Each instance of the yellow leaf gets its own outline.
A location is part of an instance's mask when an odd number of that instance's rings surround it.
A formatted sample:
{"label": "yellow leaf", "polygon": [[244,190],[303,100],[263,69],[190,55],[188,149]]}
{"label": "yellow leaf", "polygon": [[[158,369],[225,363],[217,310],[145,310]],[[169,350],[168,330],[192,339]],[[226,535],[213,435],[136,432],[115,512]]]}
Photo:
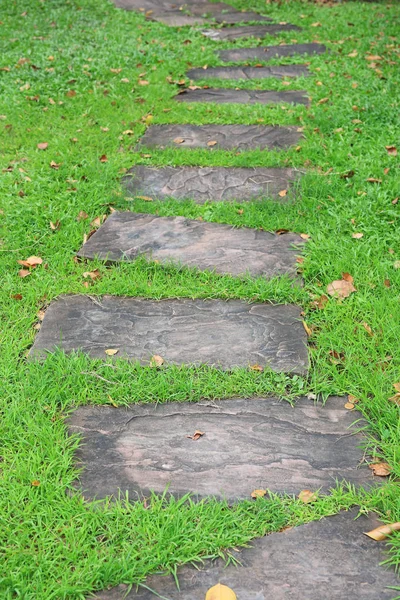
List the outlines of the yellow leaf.
{"label": "yellow leaf", "polygon": [[254,498],[263,497],[266,495],[267,491],[268,490],[260,489],[256,489],[251,493],[251,497]]}
{"label": "yellow leaf", "polygon": [[354,409],[354,404],[350,402],[346,402],[348,403],[345,403],[344,407],[348,410],[350,410]]}
{"label": "yellow leaf", "polygon": [[299,493],[298,497],[300,501],[306,504],[317,501],[317,495],[309,490],[303,490]]}
{"label": "yellow leaf", "polygon": [[396,522],[391,524],[386,525],[382,525],[369,532],[365,532],[365,536],[366,535],[376,541],[380,541],[384,540],[391,534],[395,531],[400,531],[400,522]]}
{"label": "yellow leaf", "polygon": [[153,367],[159,367],[163,365],[164,361],[164,360],[161,356],[157,355],[153,355],[150,361],[150,366]]}
{"label": "yellow leaf", "polygon": [[106,349],[105,352],[108,356],[112,356],[116,355],[119,351],[119,349]]}
{"label": "yellow leaf", "polygon": [[308,337],[309,335],[309,338],[312,334],[313,333],[311,328],[309,327],[305,321],[302,321],[303,326],[307,334]]}
{"label": "yellow leaf", "polygon": [[285,197],[287,194],[287,190],[285,189],[286,190],[282,190],[277,194],[281,197]]}
{"label": "yellow leaf", "polygon": [[210,147],[214,146],[218,143],[217,142],[216,140],[211,140],[207,142],[207,145]]}
{"label": "yellow leaf", "polygon": [[369,465],[369,468],[373,471],[374,475],[382,477],[385,477],[389,475],[391,471],[391,468],[389,464],[384,462],[380,462],[378,463],[373,463]]}
{"label": "yellow leaf", "polygon": [[178,137],[173,140],[173,142],[176,144],[181,144],[185,141],[184,138]]}
{"label": "yellow leaf", "polygon": [[237,600],[237,596],[232,589],[219,583],[218,584],[209,589],[206,594],[205,600]]}

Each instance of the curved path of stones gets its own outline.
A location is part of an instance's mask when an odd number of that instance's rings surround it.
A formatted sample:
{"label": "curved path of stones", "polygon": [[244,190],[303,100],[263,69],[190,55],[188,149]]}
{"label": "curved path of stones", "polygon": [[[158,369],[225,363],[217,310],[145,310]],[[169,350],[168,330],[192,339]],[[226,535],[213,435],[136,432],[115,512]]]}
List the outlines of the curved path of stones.
{"label": "curved path of stones", "polygon": [[[84,467],[80,483],[87,498],[100,498],[128,490],[132,498],[154,491],[162,494],[166,486],[177,496],[192,492],[198,498],[210,495],[234,501],[248,497],[252,489],[266,488],[274,492],[297,494],[305,488],[326,491],[341,479],[356,485],[371,486],[373,476],[363,461],[360,432],[349,431],[353,418],[343,398],[331,397],[324,407],[300,397],[294,408],[273,398],[223,400],[208,404],[172,403],[156,407],[150,404],[130,408],[80,407],[70,419],[70,429],[84,436],[78,456]],[[118,356],[148,364],[156,355],[167,363],[211,364],[223,369],[260,364],[281,372],[306,374],[308,366],[306,339],[298,305],[249,304],[242,301],[170,299],[160,301],[106,296],[96,303],[89,296],[63,296],[50,306],[32,350],[32,357],[40,357],[58,346],[67,352],[80,349],[94,357],[106,358],[106,349],[118,349]],[[382,557],[381,547],[362,534],[376,525],[374,516],[356,518],[352,511],[258,539],[240,555],[241,566],[224,568],[222,561],[208,562],[200,570],[185,566],[179,571],[180,591],[171,576],[153,575],[142,589],[128,592],[129,599],[203,600],[207,589],[220,581],[235,590],[238,600],[323,599],[388,599],[394,596],[387,586],[397,584],[396,576],[378,565]],[[237,276],[247,271],[254,276],[271,277],[286,274],[296,279],[296,255],[301,251],[302,239],[296,233],[279,236],[263,231],[173,217],[119,212],[112,214],[77,254],[86,260],[96,257],[108,261],[134,260],[138,255]],[[133,166],[123,183],[132,195],[207,201],[283,201],[294,200],[301,173],[289,168],[215,168]],[[302,135],[295,126],[189,125],[150,125],[138,146],[146,148],[178,147],[237,149],[283,149],[297,143]],[[145,12],[146,16],[170,25],[205,24],[208,16],[225,27],[205,30],[204,35],[216,40],[272,34],[299,27],[269,23],[271,19],[249,12],[243,13],[224,3],[188,2],[182,8],[162,0],[117,0],[118,7]],[[220,88],[185,90],[175,98],[180,102],[263,104],[286,102],[308,104],[305,91],[260,91]],[[208,77],[233,80],[309,75],[306,65],[248,67],[241,65],[190,70],[187,75],[193,80]],[[324,46],[312,43],[226,50],[219,53],[222,62],[244,62],[255,58],[265,63],[269,58],[325,52]],[[96,595],[100,599],[124,598],[128,588],[123,585]],[[207,432],[194,445],[186,434],[197,430]],[[247,22],[264,22],[257,25],[232,25]]]}

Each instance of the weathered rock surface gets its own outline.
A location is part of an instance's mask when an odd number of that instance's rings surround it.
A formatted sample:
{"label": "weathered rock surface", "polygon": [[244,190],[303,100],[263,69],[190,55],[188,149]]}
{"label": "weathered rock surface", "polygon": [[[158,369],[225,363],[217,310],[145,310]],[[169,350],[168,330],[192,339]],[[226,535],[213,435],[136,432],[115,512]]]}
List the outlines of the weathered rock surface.
{"label": "weathered rock surface", "polygon": [[327,51],[326,47],[322,44],[316,43],[307,43],[305,44],[297,44],[283,45],[249,48],[239,48],[219,51],[218,54],[220,58],[223,62],[242,62],[252,60],[256,60],[266,62],[272,58],[289,56],[304,55],[321,54]]}
{"label": "weathered rock surface", "polygon": [[237,66],[219,67],[208,67],[207,69],[199,68],[192,69],[187,72],[187,77],[193,80],[200,80],[212,78],[223,80],[248,80],[272,78],[296,77],[303,76],[311,75],[306,65],[272,65],[274,66],[256,67]]}
{"label": "weathered rock surface", "polygon": [[287,103],[309,105],[309,99],[306,91],[299,90],[281,91],[256,90],[221,88],[203,88],[199,89],[188,89],[181,92],[174,99],[181,102],[206,102],[219,104],[223,103],[246,104],[276,104]]}

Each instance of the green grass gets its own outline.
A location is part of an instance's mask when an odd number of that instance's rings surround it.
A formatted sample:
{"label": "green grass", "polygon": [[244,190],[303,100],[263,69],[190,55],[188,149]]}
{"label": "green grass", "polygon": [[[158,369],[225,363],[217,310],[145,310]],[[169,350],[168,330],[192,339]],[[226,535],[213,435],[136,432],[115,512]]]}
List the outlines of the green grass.
{"label": "green grass", "polygon": [[[0,98],[2,239],[0,248],[2,335],[1,376],[2,451],[0,499],[1,595],[7,599],[77,599],[110,585],[142,581],[147,574],[164,569],[174,572],[179,564],[219,555],[229,557],[229,548],[245,544],[256,536],[338,512],[355,504],[364,511],[374,509],[387,521],[400,520],[399,466],[400,450],[399,407],[388,400],[394,393],[393,384],[400,381],[399,343],[400,335],[399,203],[393,203],[398,193],[398,157],[389,155],[385,147],[399,144],[399,70],[394,38],[399,29],[399,5],[351,3],[323,7],[295,1],[267,6],[261,0],[234,2],[239,7],[257,10],[302,26],[303,32],[288,32],[266,43],[319,40],[328,44],[331,54],[307,58],[314,76],[291,81],[288,87],[278,80],[240,83],[242,88],[305,89],[312,98],[311,107],[178,104],[171,99],[179,88],[166,80],[183,78],[188,67],[219,64],[215,49],[253,45],[251,40],[217,43],[202,37],[194,28],[171,29],[115,8],[105,0],[1,0]],[[73,261],[93,218],[109,212],[110,208],[183,216],[271,230],[285,228],[312,236],[304,249],[303,288],[293,287],[287,279],[268,280],[230,277],[138,261],[110,267],[95,262],[102,275],[89,289],[91,295],[111,294],[162,297],[241,298],[251,301],[299,302],[313,333],[309,343],[312,366],[308,378],[239,369],[229,373],[210,368],[172,367],[156,370],[118,361],[109,364],[82,356],[55,354],[43,364],[28,364],[25,357],[35,337],[38,312],[62,292],[87,293],[82,275],[88,266]],[[198,503],[155,497],[147,502],[88,503],[74,490],[76,438],[68,438],[63,418],[77,406],[88,403],[124,405],[137,402],[196,401],[200,399],[275,394],[288,401],[308,392],[325,400],[329,394],[352,394],[360,398],[354,420],[363,415],[369,423],[369,452],[391,464],[393,479],[374,493],[337,487],[310,507],[293,498],[272,497],[230,507],[214,500]],[[217,203],[198,206],[190,202],[148,202],[127,198],[120,185],[121,175],[134,164],[164,165],[293,166],[306,170],[298,200],[285,206],[267,201],[242,205]],[[134,146],[145,130],[146,121],[154,123],[239,123],[294,124],[305,128],[301,149],[284,152],[232,152],[173,149],[135,152]],[[342,272],[352,273],[357,292],[342,302],[332,299],[319,311],[313,303]],[[35,253],[45,260],[28,278],[19,278],[17,261]],[[388,560],[396,566],[400,563],[400,536],[392,536]],[[380,55],[374,70],[365,55]],[[304,56],[271,62],[305,62]],[[39,142],[49,142],[47,151],[36,149]],[[49,222],[60,221],[60,228],[52,232]],[[353,232],[363,232],[363,239],[352,239]],[[365,181],[372,176],[383,181],[376,184]],[[89,218],[77,221],[80,210]],[[237,86],[238,82],[223,82],[222,86]],[[354,177],[341,178],[350,170]]]}

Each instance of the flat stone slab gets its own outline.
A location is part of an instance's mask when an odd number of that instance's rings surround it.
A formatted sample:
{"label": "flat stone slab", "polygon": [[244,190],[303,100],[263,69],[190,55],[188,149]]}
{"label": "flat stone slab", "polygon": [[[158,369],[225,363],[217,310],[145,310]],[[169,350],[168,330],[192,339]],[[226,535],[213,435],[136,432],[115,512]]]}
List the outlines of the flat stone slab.
{"label": "flat stone slab", "polygon": [[[367,465],[359,466],[363,459],[362,436],[349,428],[356,417],[344,408],[345,398],[331,397],[325,405],[316,405],[306,398],[299,399],[294,408],[287,402],[272,398],[223,400],[218,402],[174,403],[115,408],[107,406],[83,406],[78,408],[69,420],[70,431],[84,435],[77,457],[84,468],[79,480],[85,497],[100,498],[128,491],[131,499],[136,500],[152,491],[162,494],[168,485],[168,492],[179,497],[191,491],[196,498],[211,496],[232,501],[249,498],[254,489],[267,489],[275,493],[297,494],[304,489],[328,491],[335,486],[335,482],[344,480],[356,485],[372,485],[374,476]],[[195,441],[192,437],[196,430],[205,434]]]}
{"label": "flat stone slab", "polygon": [[301,31],[302,28],[294,25],[287,24],[283,25],[276,24],[274,25],[252,25],[232,27],[224,27],[220,29],[211,29],[202,31],[202,34],[207,37],[214,40],[230,40],[253,37],[258,38],[263,38],[268,35],[273,36],[285,31]]}
{"label": "flat stone slab", "polygon": [[212,78],[223,80],[248,80],[274,78],[309,76],[310,74],[307,65],[273,65],[275,66],[255,67],[238,66],[236,67],[208,67],[207,69],[199,68],[192,69],[187,72],[187,77],[193,80],[200,80]]}
{"label": "flat stone slab", "polygon": [[[166,167],[160,168],[148,167],[140,165],[131,168],[122,180],[128,192],[135,196],[145,196],[160,200],[174,198],[182,200],[191,199],[197,203],[202,204],[206,202],[231,201],[242,202],[265,198],[272,198],[277,200],[286,201],[294,192],[292,185],[301,173],[291,168],[249,168],[201,167]],[[280,198],[279,191],[288,190],[288,195]]]}
{"label": "flat stone slab", "polygon": [[227,13],[215,14],[213,16],[216,22],[226,24],[231,24],[251,22],[272,22],[272,19],[251,11],[247,12],[233,11]]}
{"label": "flat stone slab", "polygon": [[41,358],[56,348],[69,352],[80,350],[95,358],[107,358],[106,349],[118,349],[117,357],[140,361],[143,365],[148,365],[153,355],[160,355],[167,364],[208,364],[224,369],[247,367],[256,363],[262,366],[268,365],[275,371],[305,373],[308,366],[306,336],[301,319],[301,308],[292,305],[249,304],[243,301],[168,299],[159,301],[132,297],[105,296],[99,301],[88,296],[70,295],[62,296],[51,304],[47,310],[40,330],[30,353],[33,358]]}
{"label": "flat stone slab", "polygon": [[241,150],[264,149],[272,149],[277,150],[287,148],[298,143],[303,136],[296,126],[288,126],[230,125],[205,125],[199,126],[186,124],[182,125],[155,125],[148,128],[138,144],[138,148],[163,148],[167,146],[179,148],[195,148]]}
{"label": "flat stone slab", "polygon": [[274,277],[283,274],[296,276],[296,255],[300,252],[303,240],[294,233],[279,235],[256,229],[244,228],[234,228],[229,225],[186,219],[182,217],[161,217],[149,214],[137,214],[130,212],[114,212],[106,221],[89,239],[78,252],[79,257],[90,259],[97,257],[107,261],[133,260],[140,255],[163,262],[172,262],[187,266],[224,274],[239,275],[248,273],[254,276]]}
{"label": "flat stone slab", "polygon": [[378,564],[387,558],[385,551],[388,544],[375,542],[363,534],[382,524],[374,514],[358,516],[358,508],[254,540],[248,548],[232,554],[241,564],[225,566],[224,560],[207,561],[194,567],[184,566],[178,569],[179,591],[172,575],[152,575],[144,582],[148,589],[142,587],[127,594],[128,587],[124,585],[96,594],[97,600],[156,600],[161,597],[170,600],[203,600],[208,589],[219,582],[232,588],[240,600],[391,600],[399,594],[388,588],[398,586],[400,582],[393,569]]}
{"label": "flat stone slab", "polygon": [[188,89],[179,93],[174,99],[181,102],[192,102],[215,103],[220,104],[224,103],[245,104],[276,104],[287,103],[309,105],[309,99],[304,91],[277,91],[215,88],[202,88],[193,90]]}
{"label": "flat stone slab", "polygon": [[297,44],[273,46],[249,48],[243,48],[224,50],[218,52],[219,58],[224,62],[241,62],[251,60],[256,60],[267,61],[273,58],[301,55],[308,55],[325,53],[327,49],[323,44],[315,43],[308,43],[304,44]]}

